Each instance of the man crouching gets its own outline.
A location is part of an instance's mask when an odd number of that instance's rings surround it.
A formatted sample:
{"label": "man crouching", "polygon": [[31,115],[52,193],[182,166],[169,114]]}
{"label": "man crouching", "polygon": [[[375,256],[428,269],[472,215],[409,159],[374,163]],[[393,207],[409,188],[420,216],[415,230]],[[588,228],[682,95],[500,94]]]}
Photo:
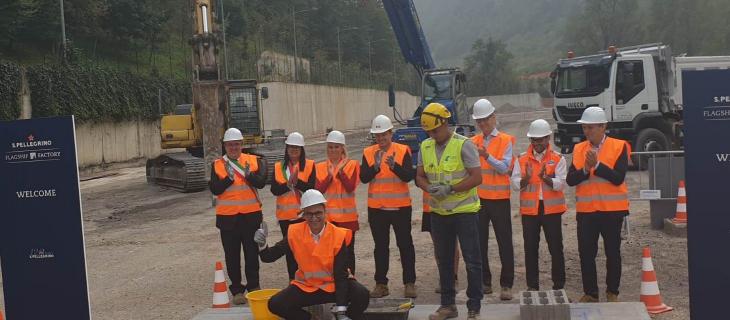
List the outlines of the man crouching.
{"label": "man crouching", "polygon": [[254,239],[261,249],[259,254],[263,262],[271,263],[291,252],[298,264],[298,269],[289,286],[275,295],[269,300],[268,307],[271,312],[285,319],[311,319],[311,315],[301,308],[308,306],[332,302],[336,304],[336,320],[364,319],[363,314],[369,303],[369,294],[367,289],[350,276],[349,269],[350,255],[354,254],[351,250],[352,234],[349,229],[341,228],[326,222],[325,213],[326,198],[318,191],[312,188],[302,195],[300,208],[305,222],[291,225],[285,238],[269,248],[266,243],[267,230],[265,224],[256,232]]}

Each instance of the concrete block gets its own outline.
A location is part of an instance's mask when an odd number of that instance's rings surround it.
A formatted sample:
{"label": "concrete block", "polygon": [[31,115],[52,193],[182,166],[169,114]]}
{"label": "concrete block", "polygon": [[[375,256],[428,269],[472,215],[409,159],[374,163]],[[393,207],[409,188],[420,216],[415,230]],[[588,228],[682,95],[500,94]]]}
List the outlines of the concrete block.
{"label": "concrete block", "polygon": [[664,220],[664,232],[672,236],[687,238],[687,223],[676,223],[672,221],[673,220],[668,218]]}
{"label": "concrete block", "polygon": [[520,301],[520,316],[521,320],[570,320],[570,305],[565,290],[548,290],[546,291],[522,291],[519,293]]}

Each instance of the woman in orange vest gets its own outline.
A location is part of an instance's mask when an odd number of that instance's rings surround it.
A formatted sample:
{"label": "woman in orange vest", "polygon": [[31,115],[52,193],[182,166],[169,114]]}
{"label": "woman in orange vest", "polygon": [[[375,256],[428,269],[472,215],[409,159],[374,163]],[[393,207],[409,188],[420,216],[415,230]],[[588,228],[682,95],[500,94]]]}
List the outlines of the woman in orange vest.
{"label": "woman in orange vest", "polygon": [[563,289],[566,279],[562,237],[562,215],[567,209],[563,191],[567,172],[566,162],[563,156],[550,148],[550,137],[552,133],[549,123],[541,118],[531,123],[527,135],[531,142],[527,152],[520,155],[514,166],[511,179],[513,190],[520,192],[520,212],[522,216],[522,224],[525,256],[526,278],[528,291],[539,291],[539,255],[540,229],[543,230],[551,257],[552,266],[551,271],[553,285],[552,290],[558,290]]}
{"label": "woman in orange vest", "polygon": [[364,319],[363,312],[368,308],[369,296],[367,289],[355,280],[349,271],[350,256],[354,254],[352,247],[352,232],[348,229],[339,227],[327,222],[325,205],[327,201],[319,190],[309,190],[302,195],[301,200],[302,215],[306,223],[291,225],[285,238],[272,247],[267,247],[266,242],[267,231],[264,224],[256,231],[255,240],[259,244],[261,260],[266,263],[274,262],[286,254],[292,253],[298,263],[296,275],[288,287],[271,297],[267,306],[271,312],[284,319],[310,319],[311,315],[301,308],[308,306],[334,302],[336,320]]}
{"label": "woman in orange vest", "polygon": [[360,170],[360,179],[362,183],[368,183],[368,220],[374,241],[375,275],[376,286],[371,292],[371,297],[379,298],[389,295],[388,281],[390,230],[392,224],[400,254],[403,271],[404,297],[415,298],[417,294],[415,286],[416,275],[415,270],[415,251],[411,234],[411,227],[412,209],[408,183],[416,176],[409,147],[392,141],[392,124],[389,118],[383,115],[379,115],[373,119],[371,131],[375,136],[376,144],[364,149]]}
{"label": "woman in orange vest", "polygon": [[[327,160],[321,162],[316,165],[317,180],[315,188],[321,192],[329,199],[326,205],[327,215],[327,221],[337,226],[351,230],[353,235],[352,246],[354,251],[355,232],[359,230],[358,214],[356,203],[355,191],[359,182],[358,178],[359,172],[359,164],[357,160],[347,158],[345,135],[341,132],[336,130],[329,133],[326,140],[327,144]],[[355,255],[350,255],[351,259],[352,273],[355,274]]]}
{"label": "woman in orange vest", "polygon": [[510,171],[514,162],[513,151],[514,137],[500,131],[496,129],[497,120],[494,107],[488,99],[481,99],[474,103],[472,116],[482,133],[470,138],[479,150],[482,173],[482,184],[477,188],[481,204],[479,216],[479,232],[482,258],[483,288],[485,294],[492,294],[492,276],[488,256],[489,224],[493,227],[497,243],[501,265],[500,283],[501,291],[500,300],[512,300],[511,288],[514,280],[514,253],[512,239],[511,206],[510,199]]}
{"label": "woman in orange vest", "polygon": [[[242,153],[243,137],[239,129],[231,128],[225,132],[223,142],[226,153],[224,157],[213,161],[209,186],[212,193],[217,196],[216,203],[216,227],[219,229],[224,250],[228,276],[231,282],[229,289],[233,296],[232,303],[237,304],[243,304],[246,300],[244,294],[246,290],[254,291],[259,289],[259,270],[258,249],[253,238],[255,232],[262,221],[262,214],[261,203],[256,189],[264,188],[266,181],[266,170],[263,161],[255,156]],[[241,267],[240,263],[241,247],[243,247],[247,285],[242,285]]]}
{"label": "woman in orange vest", "polygon": [[[270,189],[272,194],[276,196],[276,216],[280,226],[282,234],[286,234],[289,226],[303,221],[299,215],[299,209],[301,194],[306,191],[315,187],[316,175],[316,170],[314,161],[306,158],[304,147],[304,137],[299,132],[292,132],[285,141],[286,147],[283,162],[276,162],[273,172],[273,177]],[[292,254],[287,254],[287,269],[289,274],[289,278],[293,279],[298,266]]]}
{"label": "woman in orange vest", "polygon": [[595,260],[597,255],[599,234],[603,239],[606,257],[606,288],[607,301],[612,302],[618,301],[621,272],[621,231],[624,219],[629,213],[629,202],[625,177],[628,167],[627,142],[606,136],[607,119],[604,110],[599,107],[589,107],[583,113],[580,121],[587,140],[575,145],[573,151],[573,159],[566,178],[567,185],[576,187],[576,210],[578,245],[584,294],[579,302],[599,302],[599,297],[596,264]]}

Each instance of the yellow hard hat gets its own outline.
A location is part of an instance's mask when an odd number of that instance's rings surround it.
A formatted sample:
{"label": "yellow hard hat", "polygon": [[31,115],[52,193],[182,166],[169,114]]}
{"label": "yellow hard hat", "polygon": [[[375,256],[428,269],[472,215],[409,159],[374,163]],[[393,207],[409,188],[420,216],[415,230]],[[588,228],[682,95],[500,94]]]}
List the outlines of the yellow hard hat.
{"label": "yellow hard hat", "polygon": [[448,118],[450,118],[451,114],[445,106],[439,103],[429,103],[423,111],[421,115],[421,125],[424,130],[429,131],[435,129],[448,122]]}

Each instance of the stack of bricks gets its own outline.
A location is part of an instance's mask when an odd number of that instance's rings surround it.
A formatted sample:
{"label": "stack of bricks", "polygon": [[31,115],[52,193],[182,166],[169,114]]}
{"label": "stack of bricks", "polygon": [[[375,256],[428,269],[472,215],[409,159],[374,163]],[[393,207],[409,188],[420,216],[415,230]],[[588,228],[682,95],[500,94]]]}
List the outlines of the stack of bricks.
{"label": "stack of bricks", "polygon": [[570,304],[565,290],[548,290],[544,291],[524,291],[520,292],[520,312],[521,320],[570,320]]}

